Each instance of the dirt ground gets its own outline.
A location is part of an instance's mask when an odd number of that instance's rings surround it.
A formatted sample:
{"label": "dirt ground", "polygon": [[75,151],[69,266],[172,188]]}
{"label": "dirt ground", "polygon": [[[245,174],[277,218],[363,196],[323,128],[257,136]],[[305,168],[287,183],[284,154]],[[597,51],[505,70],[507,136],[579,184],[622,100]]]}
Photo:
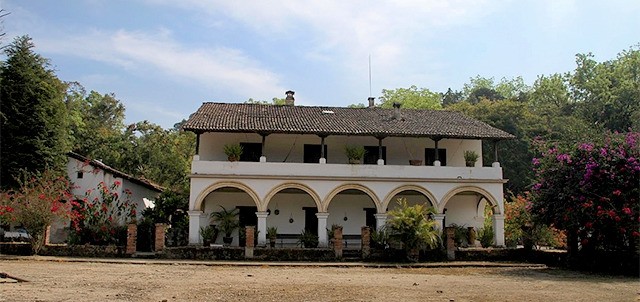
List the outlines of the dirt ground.
{"label": "dirt ground", "polygon": [[216,266],[177,264],[138,264],[74,262],[60,261],[12,260],[0,259],[0,271],[30,281],[22,283],[5,282],[9,279],[0,279],[0,301],[450,301],[640,301],[640,279],[633,278],[593,275],[547,268],[376,268],[354,267],[285,267],[264,265],[255,267],[237,266]]}

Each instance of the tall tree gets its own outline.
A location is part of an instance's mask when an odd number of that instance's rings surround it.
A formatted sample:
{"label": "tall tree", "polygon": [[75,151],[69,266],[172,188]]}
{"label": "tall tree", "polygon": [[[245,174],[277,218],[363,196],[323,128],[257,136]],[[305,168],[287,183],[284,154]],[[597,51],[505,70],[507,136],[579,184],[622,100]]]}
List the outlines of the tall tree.
{"label": "tall tree", "polygon": [[381,107],[386,108],[391,108],[394,103],[400,103],[404,108],[421,109],[442,109],[442,99],[441,94],[430,91],[429,89],[423,88],[418,89],[415,85],[408,88],[386,89],[382,89],[382,96],[380,97]]}
{"label": "tall tree", "polygon": [[20,36],[4,50],[8,58],[0,67],[0,124],[2,138],[0,144],[0,187],[5,188],[15,188],[18,183],[15,178],[22,170],[32,173],[43,172],[47,167],[54,171],[62,171],[66,162],[66,153],[69,149],[68,132],[68,125],[65,105],[63,100],[65,86],[56,76],[49,66],[48,60],[33,51],[34,44],[29,36]]}
{"label": "tall tree", "polygon": [[577,112],[584,119],[593,125],[614,131],[627,131],[631,128],[636,131],[640,130],[640,44],[620,53],[616,59],[600,63],[594,61],[592,53],[576,55],[577,68],[571,76],[570,81],[573,96],[577,102]]}

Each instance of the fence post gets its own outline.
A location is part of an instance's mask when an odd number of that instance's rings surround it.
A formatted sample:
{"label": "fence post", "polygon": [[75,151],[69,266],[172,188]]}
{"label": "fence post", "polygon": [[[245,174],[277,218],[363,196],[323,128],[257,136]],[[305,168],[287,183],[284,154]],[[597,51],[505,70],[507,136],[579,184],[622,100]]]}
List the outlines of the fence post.
{"label": "fence post", "polygon": [[157,252],[161,252],[164,250],[165,246],[165,236],[166,224],[162,223],[157,223],[155,224],[154,245],[154,251]]}
{"label": "fence post", "polygon": [[126,254],[131,255],[132,255],[136,252],[137,246],[137,225],[134,223],[130,223],[127,227],[127,239],[126,250]]}
{"label": "fence post", "polygon": [[336,258],[341,259],[343,255],[343,236],[342,232],[343,232],[343,226],[339,226],[335,228],[334,233],[334,250]]}
{"label": "fence post", "polygon": [[245,229],[246,233],[245,240],[245,258],[253,258],[254,246],[255,246],[254,242],[255,238],[255,227],[253,226],[246,226]]}
{"label": "fence post", "polygon": [[370,237],[371,231],[370,227],[364,225],[361,229],[361,244],[362,258],[367,260],[370,256]]}
{"label": "fence post", "polygon": [[447,256],[448,260],[455,260],[455,228],[451,227],[446,227],[445,229],[447,241],[446,242],[446,248]]}

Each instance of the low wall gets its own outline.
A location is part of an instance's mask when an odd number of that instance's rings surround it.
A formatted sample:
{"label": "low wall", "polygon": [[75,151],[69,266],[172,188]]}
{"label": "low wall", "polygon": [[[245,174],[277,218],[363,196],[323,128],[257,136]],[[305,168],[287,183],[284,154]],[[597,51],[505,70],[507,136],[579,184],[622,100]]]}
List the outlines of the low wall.
{"label": "low wall", "polygon": [[45,256],[55,256],[78,257],[112,258],[118,258],[129,257],[125,253],[125,246],[115,246],[111,245],[107,246],[85,245],[47,245],[41,250],[39,254]]}

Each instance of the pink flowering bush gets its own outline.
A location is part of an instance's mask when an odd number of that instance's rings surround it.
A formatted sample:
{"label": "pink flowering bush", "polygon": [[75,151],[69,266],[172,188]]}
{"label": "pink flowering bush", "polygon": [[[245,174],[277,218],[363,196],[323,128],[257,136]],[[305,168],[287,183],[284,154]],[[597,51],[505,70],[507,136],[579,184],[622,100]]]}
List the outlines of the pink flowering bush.
{"label": "pink flowering bush", "polygon": [[125,224],[135,219],[136,215],[135,204],[131,203],[130,198],[131,192],[125,188],[123,194],[119,194],[120,181],[115,181],[112,185],[108,186],[103,182],[99,183],[96,189],[99,196],[92,199],[90,198],[94,190],[90,190],[85,193],[85,197],[81,200],[76,200],[73,207],[71,225],[70,241],[75,244],[114,245],[123,244],[124,237],[126,237],[126,228]]}
{"label": "pink flowering bush", "polygon": [[19,188],[15,190],[11,190],[0,193],[0,223],[9,223],[21,226],[26,230],[29,235],[33,252],[37,254],[44,245],[44,235],[47,227],[53,223],[56,219],[64,219],[69,217],[72,197],[69,191],[69,182],[65,177],[57,175],[47,170],[40,174],[34,174],[24,173],[19,180]]}
{"label": "pink flowering bush", "polygon": [[637,250],[640,234],[640,133],[631,132],[623,134],[606,134],[602,142],[579,144],[573,148],[563,149],[538,143],[542,157],[533,160],[537,182],[532,187],[532,197],[531,212],[537,220],[566,231],[568,248],[571,253],[579,250],[606,250],[629,251]]}

